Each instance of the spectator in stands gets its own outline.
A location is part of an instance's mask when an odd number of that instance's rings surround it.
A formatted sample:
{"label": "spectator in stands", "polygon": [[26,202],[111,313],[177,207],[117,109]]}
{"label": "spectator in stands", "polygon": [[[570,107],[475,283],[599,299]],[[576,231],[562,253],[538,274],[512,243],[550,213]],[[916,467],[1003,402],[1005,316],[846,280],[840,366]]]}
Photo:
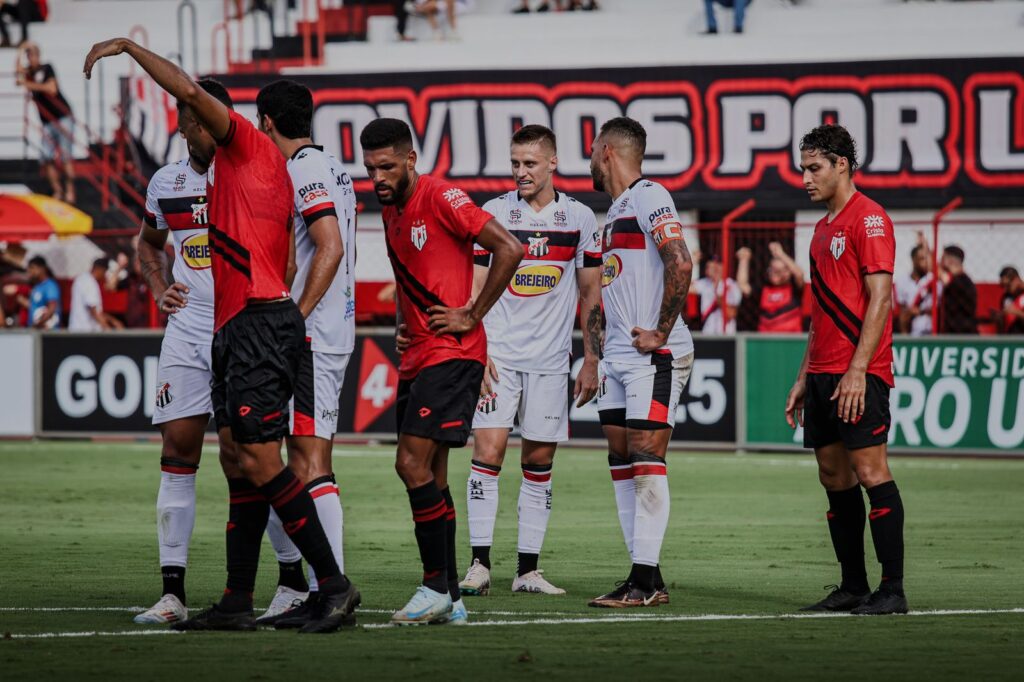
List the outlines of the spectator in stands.
{"label": "spectator in stands", "polygon": [[18,44],[22,46],[28,39],[28,23],[45,20],[47,9],[47,3],[43,0],[0,0],[0,47],[7,47],[11,45],[5,17],[10,17],[13,22],[20,24],[21,38]]}
{"label": "spectator in stands", "polygon": [[964,251],[959,246],[949,245],[944,248],[940,264],[940,279],[943,285],[940,307],[941,316],[940,329],[943,333],[978,334],[976,314],[977,306],[977,289],[970,277],[965,273],[963,265],[965,257]]}
{"label": "spectator in stands", "polygon": [[716,3],[726,8],[732,8],[734,11],[734,33],[742,34],[744,23],[746,6],[752,0],[704,0],[706,13],[707,25],[706,35],[718,34],[718,26],[714,6]]}
{"label": "spectator in stands", "polygon": [[[696,280],[691,280],[690,293],[699,296],[701,331],[709,335],[736,334],[736,316],[737,308],[743,297],[736,282],[732,278],[722,281],[722,264],[718,255],[712,255],[704,264],[704,276]],[[691,256],[694,267],[698,267],[701,261],[701,252],[695,251]],[[728,318],[727,322],[723,319],[721,305],[724,294]]]}
{"label": "spectator in stands", "polygon": [[1002,333],[1011,334],[1024,334],[1024,282],[1016,268],[1008,266],[1002,269],[999,276],[1000,284],[1005,292],[1002,301],[1001,318],[999,328]]}
{"label": "spectator in stands", "polygon": [[895,295],[894,299],[899,308],[897,324],[897,331],[915,336],[931,335],[932,330],[933,286],[934,278],[931,268],[932,254],[923,232],[918,231],[916,244],[911,251],[912,268],[911,272],[894,280]]}
{"label": "spectator in stands", "polygon": [[[803,331],[802,303],[802,295],[804,283],[804,274],[801,268],[785,251],[781,243],[773,241],[769,243],[770,259],[766,274],[766,279],[760,290],[758,309],[758,331],[769,333],[797,333]],[[753,292],[749,277],[750,264],[753,254],[749,248],[743,247],[737,253],[737,285],[743,297],[750,296]]]}
{"label": "spectator in stands", "polygon": [[[574,11],[578,10],[587,11],[592,11],[600,9],[599,3],[595,0],[585,3],[581,0],[555,0],[555,8],[559,11]],[[528,13],[531,11],[529,0],[521,0],[520,5],[512,12],[516,14]],[[540,13],[551,11],[551,4],[548,0],[544,0],[533,11]]]}
{"label": "spectator in stands", "polygon": [[[137,234],[132,241],[132,255],[128,257],[127,265],[119,273],[116,289],[126,291],[126,307],[124,317],[125,326],[129,328],[146,328],[150,326],[150,315],[151,309],[155,309],[155,304],[148,285],[141,271],[141,266],[138,256],[138,242],[139,238]],[[117,255],[128,255],[122,252]]]}
{"label": "spectator in stands", "polygon": [[[76,200],[74,182],[74,172],[72,150],[73,121],[70,107],[59,88],[53,66],[40,62],[40,50],[35,44],[26,43],[19,54],[17,80],[31,95],[37,107],[43,129],[40,154],[40,162],[49,180],[54,198],[74,204]],[[58,161],[63,165],[65,183],[62,190],[60,174],[57,167]],[[22,53],[26,63],[22,67]]]}
{"label": "spectator in stands", "polygon": [[91,270],[76,277],[72,286],[68,330],[75,332],[90,332],[123,328],[123,324],[103,310],[102,292],[101,287],[105,284],[109,263],[108,259],[101,258],[94,261]]}
{"label": "spectator in stands", "polygon": [[425,17],[430,24],[435,40],[443,40],[446,36],[437,20],[443,9],[447,17],[448,29],[447,38],[451,40],[459,40],[456,16],[469,10],[471,0],[411,0],[406,3],[406,8],[409,13]]}
{"label": "spectator in stands", "polygon": [[61,316],[61,297],[60,288],[53,275],[45,259],[39,255],[29,259],[27,271],[30,282],[33,286],[27,300],[19,300],[20,305],[28,309],[28,315],[27,326],[38,329],[52,329],[60,326]]}

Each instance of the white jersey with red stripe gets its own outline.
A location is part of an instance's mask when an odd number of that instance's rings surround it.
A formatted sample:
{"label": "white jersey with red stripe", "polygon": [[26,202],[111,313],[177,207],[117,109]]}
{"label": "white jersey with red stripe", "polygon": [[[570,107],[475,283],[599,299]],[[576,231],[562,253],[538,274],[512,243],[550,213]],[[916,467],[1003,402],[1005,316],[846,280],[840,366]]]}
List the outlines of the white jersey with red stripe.
{"label": "white jersey with red stripe", "polygon": [[313,351],[340,354],[353,352],[355,342],[355,252],[356,200],[351,178],[339,161],[319,146],[307,145],[298,149],[288,161],[287,167],[294,188],[296,260],[297,270],[291,290],[293,299],[298,303],[304,289],[316,249],[307,227],[322,217],[333,216],[337,219],[344,251],[344,255],[331,285],[306,320],[306,331]]}
{"label": "white jersey with red stripe", "polygon": [[212,343],[214,323],[214,289],[208,236],[207,199],[207,174],[195,172],[187,158],[162,167],[152,177],[147,189],[144,221],[149,227],[159,230],[169,230],[175,254],[172,270],[173,279],[188,287],[187,304],[180,311],[169,316],[164,337],[204,345]]}
{"label": "white jersey with red stripe", "polygon": [[[629,364],[652,364],[651,354],[641,354],[633,346],[632,328],[651,330],[657,328],[664,289],[664,266],[659,254],[659,247],[672,241],[683,239],[682,228],[673,200],[667,190],[660,184],[640,178],[615,199],[609,209],[601,240],[603,257],[602,296],[606,320],[606,331],[603,357],[605,361]],[[659,351],[669,351],[673,358],[682,358],[694,351],[692,336],[683,319],[678,317],[665,345]]]}
{"label": "white jersey with red stripe", "polygon": [[[920,313],[911,319],[910,333],[915,336],[932,334],[932,318],[933,298],[932,291],[933,273],[929,272],[918,279],[914,279],[910,273],[895,279],[893,284],[896,304],[902,309],[917,307]],[[937,286],[941,294],[941,281]]]}
{"label": "white jersey with red stripe", "polygon": [[[490,213],[523,244],[524,257],[506,289],[484,319],[489,356],[502,368],[543,375],[569,372],[571,353],[571,337],[578,299],[577,269],[601,266],[596,218],[588,207],[563,193],[556,192],[555,199],[538,213],[515,191],[511,191],[486,203],[482,210]],[[488,265],[489,254],[476,245],[475,256],[477,264]]]}
{"label": "white jersey with red stripe", "polygon": [[721,300],[724,293],[727,307],[736,307],[742,302],[742,294],[735,280],[729,278],[724,281],[719,279],[717,284],[708,277],[702,277],[695,282],[694,287],[699,299],[701,322],[701,333],[709,335],[734,334],[736,330],[736,322],[735,315],[731,316],[728,322],[723,326],[723,319],[721,305]]}

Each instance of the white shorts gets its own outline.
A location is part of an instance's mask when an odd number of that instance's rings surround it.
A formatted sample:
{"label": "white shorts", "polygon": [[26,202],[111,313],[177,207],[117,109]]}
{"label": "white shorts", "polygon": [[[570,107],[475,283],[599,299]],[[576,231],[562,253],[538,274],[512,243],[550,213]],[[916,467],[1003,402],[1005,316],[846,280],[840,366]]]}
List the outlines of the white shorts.
{"label": "white shorts", "polygon": [[670,353],[657,353],[652,353],[651,365],[637,365],[602,360],[599,374],[598,409],[602,425],[617,426],[648,430],[674,427],[675,416],[682,391],[690,375],[694,358],[693,352],[681,358],[673,359]]}
{"label": "white shorts", "polygon": [[538,374],[506,369],[498,367],[499,378],[497,382],[492,379],[492,395],[481,397],[474,416],[473,428],[512,428],[518,414],[522,438],[537,442],[566,442],[569,438],[568,405],[568,374]]}
{"label": "white shorts", "polygon": [[197,344],[166,337],[162,341],[157,373],[156,399],[152,422],[156,425],[183,418],[212,414],[211,385],[211,344]]}
{"label": "white shorts", "polygon": [[331,441],[337,430],[339,400],[346,370],[352,354],[336,354],[312,351],[307,340],[306,346],[301,356],[296,381],[295,392],[290,402],[290,434],[294,436],[313,436]]}

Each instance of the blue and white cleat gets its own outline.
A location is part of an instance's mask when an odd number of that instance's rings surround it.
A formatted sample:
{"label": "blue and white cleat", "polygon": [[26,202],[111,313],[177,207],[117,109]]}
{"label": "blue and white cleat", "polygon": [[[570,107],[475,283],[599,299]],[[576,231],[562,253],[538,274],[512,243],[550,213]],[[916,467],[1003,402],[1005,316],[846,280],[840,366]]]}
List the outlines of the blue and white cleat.
{"label": "blue and white cleat", "polygon": [[400,610],[394,613],[391,619],[391,624],[400,625],[436,624],[448,622],[451,615],[453,606],[450,596],[447,592],[439,593],[424,585],[420,585],[408,603]]}
{"label": "blue and white cleat", "polygon": [[461,598],[452,604],[452,609],[445,623],[449,625],[468,625],[468,612],[462,599]]}

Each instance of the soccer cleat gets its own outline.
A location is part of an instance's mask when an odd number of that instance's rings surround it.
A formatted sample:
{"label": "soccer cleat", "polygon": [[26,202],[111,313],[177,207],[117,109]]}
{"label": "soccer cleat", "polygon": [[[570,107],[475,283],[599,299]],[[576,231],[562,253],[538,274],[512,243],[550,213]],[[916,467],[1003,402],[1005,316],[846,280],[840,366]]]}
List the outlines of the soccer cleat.
{"label": "soccer cleat", "polygon": [[848,591],[836,585],[829,585],[824,588],[831,591],[830,594],[820,601],[800,609],[800,611],[811,612],[845,612],[850,611],[864,603],[869,596],[867,592],[860,594]]}
{"label": "soccer cleat", "polygon": [[348,588],[343,592],[332,594],[315,593],[319,596],[316,600],[306,600],[314,602],[310,605],[308,621],[299,630],[300,634],[317,633],[329,633],[337,631],[343,626],[355,626],[354,612],[361,602],[361,595],[353,584],[349,583]]}
{"label": "soccer cleat", "polygon": [[669,593],[666,587],[662,586],[663,587],[656,587],[655,592],[658,605],[666,605],[670,603]]}
{"label": "soccer cleat", "polygon": [[854,615],[876,615],[905,614],[909,611],[906,596],[889,590],[878,589],[866,598],[863,603],[849,612]]}
{"label": "soccer cleat", "polygon": [[615,589],[610,592],[592,599],[588,603],[589,607],[603,608],[607,608],[607,602],[615,601],[619,601],[629,592],[630,585],[628,580],[615,582]]}
{"label": "soccer cleat", "polygon": [[262,622],[258,618],[257,623],[262,625],[267,624],[272,624],[274,628],[279,630],[290,629],[299,629],[308,623],[313,612],[313,608],[320,599],[319,592],[310,592],[308,598],[293,609],[279,615],[271,622]]}
{"label": "soccer cleat", "polygon": [[646,607],[655,607],[660,605],[658,590],[646,592],[633,583],[625,582],[612,592],[594,599],[587,605],[600,608],[623,608]]}
{"label": "soccer cleat", "polygon": [[174,594],[165,594],[154,606],[134,617],[133,621],[138,624],[168,624],[186,620],[188,616],[187,608]]}
{"label": "soccer cleat", "polygon": [[236,612],[223,612],[218,605],[214,604],[209,608],[202,611],[191,618],[171,625],[172,629],[178,631],[195,631],[212,630],[235,631],[256,631],[256,625],[252,610]]}
{"label": "soccer cleat", "polygon": [[439,593],[424,585],[420,585],[408,603],[401,609],[392,615],[391,623],[397,625],[441,624],[449,621],[453,607],[449,593]]}
{"label": "soccer cleat", "polygon": [[292,612],[306,601],[309,596],[309,592],[302,592],[283,586],[279,585],[268,608],[256,621],[257,625],[264,626],[272,625],[279,620]]}
{"label": "soccer cleat", "polygon": [[444,623],[450,625],[468,625],[468,612],[462,599],[461,598],[453,603],[452,609]]}
{"label": "soccer cleat", "polygon": [[514,578],[512,585],[512,591],[519,593],[536,593],[552,595],[562,595],[566,593],[565,589],[558,588],[553,585],[542,576],[543,570],[535,570]]}
{"label": "soccer cleat", "polygon": [[472,564],[468,571],[464,580],[459,583],[460,591],[462,595],[475,596],[486,596],[489,592],[490,584],[491,580],[490,575],[490,570],[479,561],[479,559],[474,559]]}

